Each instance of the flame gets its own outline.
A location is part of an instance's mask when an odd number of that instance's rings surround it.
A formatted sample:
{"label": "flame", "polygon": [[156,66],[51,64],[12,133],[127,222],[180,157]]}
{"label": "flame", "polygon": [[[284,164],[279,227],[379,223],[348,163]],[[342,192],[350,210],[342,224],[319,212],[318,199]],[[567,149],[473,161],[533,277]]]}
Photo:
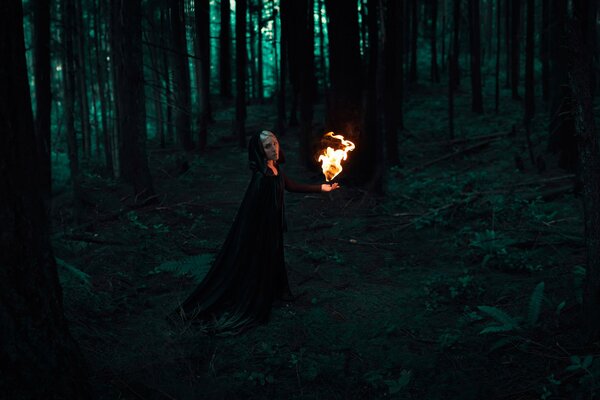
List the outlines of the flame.
{"label": "flame", "polygon": [[335,150],[331,147],[327,147],[319,156],[318,161],[322,163],[322,170],[327,182],[328,182],[335,178],[343,169],[340,163],[348,158],[348,152],[354,150],[355,146],[353,142],[344,139],[343,135],[335,135],[331,131],[323,136],[328,137],[341,141],[343,148]]}

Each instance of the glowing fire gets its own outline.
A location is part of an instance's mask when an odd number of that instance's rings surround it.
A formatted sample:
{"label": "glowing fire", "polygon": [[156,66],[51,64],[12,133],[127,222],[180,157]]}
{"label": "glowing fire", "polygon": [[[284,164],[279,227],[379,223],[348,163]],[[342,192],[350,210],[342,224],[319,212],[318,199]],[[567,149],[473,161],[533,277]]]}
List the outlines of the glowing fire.
{"label": "glowing fire", "polygon": [[318,161],[322,163],[323,174],[328,182],[337,176],[342,170],[341,162],[347,159],[348,155],[348,152],[354,150],[355,146],[353,142],[344,139],[343,135],[335,135],[331,131],[323,136],[328,137],[341,141],[343,148],[335,150],[331,147],[327,147],[319,157]]}

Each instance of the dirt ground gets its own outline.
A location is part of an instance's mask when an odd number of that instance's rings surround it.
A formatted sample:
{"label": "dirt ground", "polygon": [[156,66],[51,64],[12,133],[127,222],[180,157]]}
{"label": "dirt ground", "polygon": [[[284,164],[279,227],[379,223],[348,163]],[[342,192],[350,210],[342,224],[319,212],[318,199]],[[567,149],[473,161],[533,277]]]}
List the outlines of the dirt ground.
{"label": "dirt ground", "polygon": [[[164,316],[191,292],[223,242],[250,178],[246,154],[231,136],[231,109],[220,108],[210,129],[208,151],[188,157],[172,145],[164,150],[149,142],[149,156],[157,197],[151,205],[134,198],[129,187],[91,172],[83,178],[87,204],[76,223],[68,191],[55,199],[53,211],[53,242],[64,288],[64,303],[71,329],[89,363],[94,388],[101,399],[483,399],[584,398],[595,393],[598,367],[595,346],[582,347],[577,321],[584,259],[582,212],[579,199],[572,194],[572,176],[554,167],[556,161],[546,153],[546,115],[538,117],[533,133],[534,153],[544,157],[546,168],[541,172],[530,162],[518,103],[503,103],[499,113],[489,112],[481,116],[470,113],[467,93],[457,97],[456,142],[448,141],[445,89],[423,85],[406,101],[405,130],[399,143],[402,166],[391,168],[386,177],[387,195],[379,197],[343,184],[340,190],[327,194],[286,194],[286,210],[289,229],[285,237],[286,262],[292,291],[303,295],[293,303],[275,303],[270,322],[239,336],[222,338],[202,335],[189,325],[169,326]],[[291,127],[281,139],[287,158],[286,173],[297,181],[320,183],[323,177],[299,164],[296,130]],[[248,131],[274,126],[273,105],[250,105]],[[473,138],[499,133],[495,138]]]}

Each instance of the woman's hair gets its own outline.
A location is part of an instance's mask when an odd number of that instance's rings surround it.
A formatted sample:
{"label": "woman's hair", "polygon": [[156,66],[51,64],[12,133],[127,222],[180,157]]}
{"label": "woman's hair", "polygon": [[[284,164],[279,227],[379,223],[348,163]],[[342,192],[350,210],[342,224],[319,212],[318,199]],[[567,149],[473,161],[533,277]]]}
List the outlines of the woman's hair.
{"label": "woman's hair", "polygon": [[277,137],[273,132],[266,130],[264,130],[260,132],[260,138],[261,142],[263,141],[270,136],[272,136],[277,139]]}

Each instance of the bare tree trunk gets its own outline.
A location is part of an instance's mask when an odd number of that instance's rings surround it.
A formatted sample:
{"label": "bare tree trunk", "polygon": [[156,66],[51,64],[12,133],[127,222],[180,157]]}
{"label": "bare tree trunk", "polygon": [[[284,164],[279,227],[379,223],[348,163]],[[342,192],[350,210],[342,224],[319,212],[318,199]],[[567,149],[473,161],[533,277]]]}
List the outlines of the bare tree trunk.
{"label": "bare tree trunk", "polygon": [[[289,0],[281,0],[280,3],[280,40],[279,63],[279,74],[277,98],[277,120],[276,125],[277,133],[282,137],[285,133],[285,108],[287,59],[288,46],[287,31],[287,20],[289,4]],[[273,31],[276,33],[276,26]]]}
{"label": "bare tree trunk", "polygon": [[418,29],[419,25],[418,10],[418,0],[412,0],[410,5],[411,9],[411,62],[409,76],[409,81],[413,83],[417,82],[418,78],[417,63],[417,49]]}
{"label": "bare tree trunk", "polygon": [[585,38],[582,32],[581,21],[571,21],[569,47],[571,64],[569,70],[569,83],[573,96],[573,108],[576,140],[580,163],[581,177],[583,184],[583,199],[587,269],[583,301],[583,318],[590,342],[597,340],[600,335],[600,191],[600,153],[594,118],[593,101],[591,92],[592,54],[589,47],[591,40]]}
{"label": "bare tree trunk", "polygon": [[431,19],[432,23],[431,30],[431,66],[430,77],[432,82],[439,83],[440,79],[438,66],[437,55],[437,31],[438,9],[438,0],[431,0]]}
{"label": "bare tree trunk", "polygon": [[133,186],[136,195],[141,194],[146,198],[152,196],[154,192],[146,155],[146,119],[143,68],[141,0],[111,0],[111,27],[113,34],[113,67],[115,71],[115,91],[117,95],[117,101],[116,106],[118,110],[117,126],[121,145],[119,154],[120,158],[121,175],[124,180]]}
{"label": "bare tree trunk", "polygon": [[526,43],[526,57],[525,80],[525,121],[530,121],[534,114],[535,110],[534,77],[534,4],[534,0],[527,0],[527,24],[526,28],[527,32]]}
{"label": "bare tree trunk", "polygon": [[384,83],[383,90],[385,137],[386,153],[387,160],[390,165],[399,165],[398,144],[398,119],[396,114],[395,103],[400,101],[401,97],[396,92],[398,85],[397,81],[402,76],[397,76],[396,72],[398,68],[396,63],[400,37],[396,34],[402,23],[399,17],[400,6],[397,1],[391,0],[387,0],[387,6],[385,24],[385,36],[383,52],[384,72]]}
{"label": "bare tree trunk", "polygon": [[235,133],[238,138],[240,147],[245,148],[246,146],[245,128],[246,110],[246,82],[247,60],[246,35],[246,22],[247,0],[237,0],[236,3],[236,89],[236,106]]}
{"label": "bare tree trunk", "polygon": [[79,161],[77,141],[75,127],[75,60],[73,39],[74,31],[73,23],[75,18],[75,9],[74,0],[65,0],[64,5],[62,19],[63,26],[64,56],[64,62],[63,75],[64,89],[63,96],[64,100],[65,124],[67,143],[67,150],[73,190],[74,200],[77,212],[79,207],[81,198],[80,181]]}
{"label": "bare tree trunk", "polygon": [[186,27],[184,5],[184,0],[170,0],[171,26],[175,53],[172,58],[174,62],[174,74],[173,91],[176,105],[175,114],[175,126],[178,138],[184,150],[189,151],[193,150],[193,144],[191,130],[191,102],[190,75],[187,52],[187,42],[185,28]]}
{"label": "bare tree trunk", "polygon": [[247,21],[249,21],[249,26],[247,23],[247,28],[249,31],[249,42],[247,46],[251,55],[248,60],[250,75],[248,79],[248,94],[251,99],[256,99],[258,95],[257,92],[257,68],[256,43],[255,16],[254,9],[255,11],[254,0],[247,0]]}
{"label": "bare tree trunk", "polygon": [[[165,140],[163,110],[163,106],[161,100],[162,93],[161,74],[161,63],[159,59],[159,49],[155,46],[149,46],[150,54],[153,84],[152,87],[154,97],[153,102],[156,120],[155,124],[156,128],[156,135],[158,138],[160,148],[165,148]],[[160,41],[158,37],[160,32],[155,24],[156,22],[154,18],[156,10],[152,10],[150,21],[149,33],[152,43],[158,43]],[[159,18],[161,18],[160,11],[159,12]],[[158,22],[160,25],[160,20]]]}
{"label": "bare tree trunk", "polygon": [[263,19],[262,15],[263,13],[263,0],[257,0],[257,23],[258,27],[257,32],[257,69],[257,87],[258,97],[259,103],[263,104],[264,98],[264,74],[263,67],[264,69],[263,54],[263,37],[262,33]]}
{"label": "bare tree trunk", "polygon": [[450,61],[455,64],[452,67],[452,73],[451,75],[453,79],[451,82],[453,87],[452,90],[456,89],[460,84],[459,52],[460,48],[460,36],[459,38],[460,31],[461,9],[460,4],[461,4],[460,0],[453,0],[453,47],[449,57]]}
{"label": "bare tree trunk", "polygon": [[82,132],[82,156],[88,160],[91,156],[91,131],[89,118],[90,112],[90,108],[87,93],[86,60],[84,49],[86,45],[84,42],[86,34],[84,33],[86,28],[83,25],[83,14],[81,0],[76,0],[75,5],[77,14],[75,20],[70,22],[76,24],[76,32],[77,50],[76,54],[78,87],[80,111],[80,117]]}
{"label": "bare tree trunk", "polygon": [[469,0],[469,6],[470,36],[470,49],[471,71],[472,108],[472,111],[479,114],[483,114],[483,100],[482,93],[481,70],[481,44],[480,21],[480,13],[479,0]]}
{"label": "bare tree trunk", "polygon": [[512,98],[519,101],[521,98],[518,91],[519,86],[520,54],[520,28],[521,0],[512,0],[511,11],[511,84]]}
{"label": "bare tree trunk", "polygon": [[51,69],[50,60],[50,3],[43,0],[34,0],[34,66],[36,110],[35,130],[36,136],[36,146],[41,160],[40,167],[42,178],[41,182],[42,188],[42,194],[46,202],[50,200],[51,192],[51,113],[52,97],[50,81],[50,73]]}
{"label": "bare tree trunk", "polygon": [[220,90],[221,97],[232,98],[231,83],[232,76],[231,73],[231,13],[229,0],[220,0],[220,18],[221,24],[219,40],[220,45],[219,50],[219,68]]}
{"label": "bare tree trunk", "polygon": [[511,2],[514,0],[505,0],[506,4],[505,11],[505,41],[506,63],[506,76],[505,87],[510,89],[511,75],[511,17]]}
{"label": "bare tree trunk", "polygon": [[199,127],[199,137],[198,146],[200,151],[205,150],[207,142],[207,128],[208,124],[212,119],[212,112],[210,98],[210,4],[209,0],[195,0],[195,20],[197,36],[197,51],[199,58],[199,81],[198,79],[200,108],[198,125]]}
{"label": "bare tree trunk", "polygon": [[542,83],[542,97],[544,101],[548,101],[549,95],[549,19],[550,7],[549,0],[542,0],[542,16],[540,40],[540,56],[542,67],[542,75],[541,79]]}
{"label": "bare tree trunk", "polygon": [[497,31],[496,40],[496,54],[495,77],[495,112],[498,113],[499,109],[500,85],[500,58],[501,36],[501,0],[496,0],[496,27]]}
{"label": "bare tree trunk", "polygon": [[4,0],[0,6],[0,58],[11,62],[0,62],[0,172],[0,185],[2,192],[0,199],[0,225],[3,231],[0,246],[0,323],[2,329],[0,375],[0,392],[6,399],[88,399],[92,397],[87,367],[79,347],[70,334],[63,311],[62,294],[50,240],[49,220],[40,185],[45,178],[40,168],[42,161],[37,149],[25,57],[22,2],[18,0]]}

